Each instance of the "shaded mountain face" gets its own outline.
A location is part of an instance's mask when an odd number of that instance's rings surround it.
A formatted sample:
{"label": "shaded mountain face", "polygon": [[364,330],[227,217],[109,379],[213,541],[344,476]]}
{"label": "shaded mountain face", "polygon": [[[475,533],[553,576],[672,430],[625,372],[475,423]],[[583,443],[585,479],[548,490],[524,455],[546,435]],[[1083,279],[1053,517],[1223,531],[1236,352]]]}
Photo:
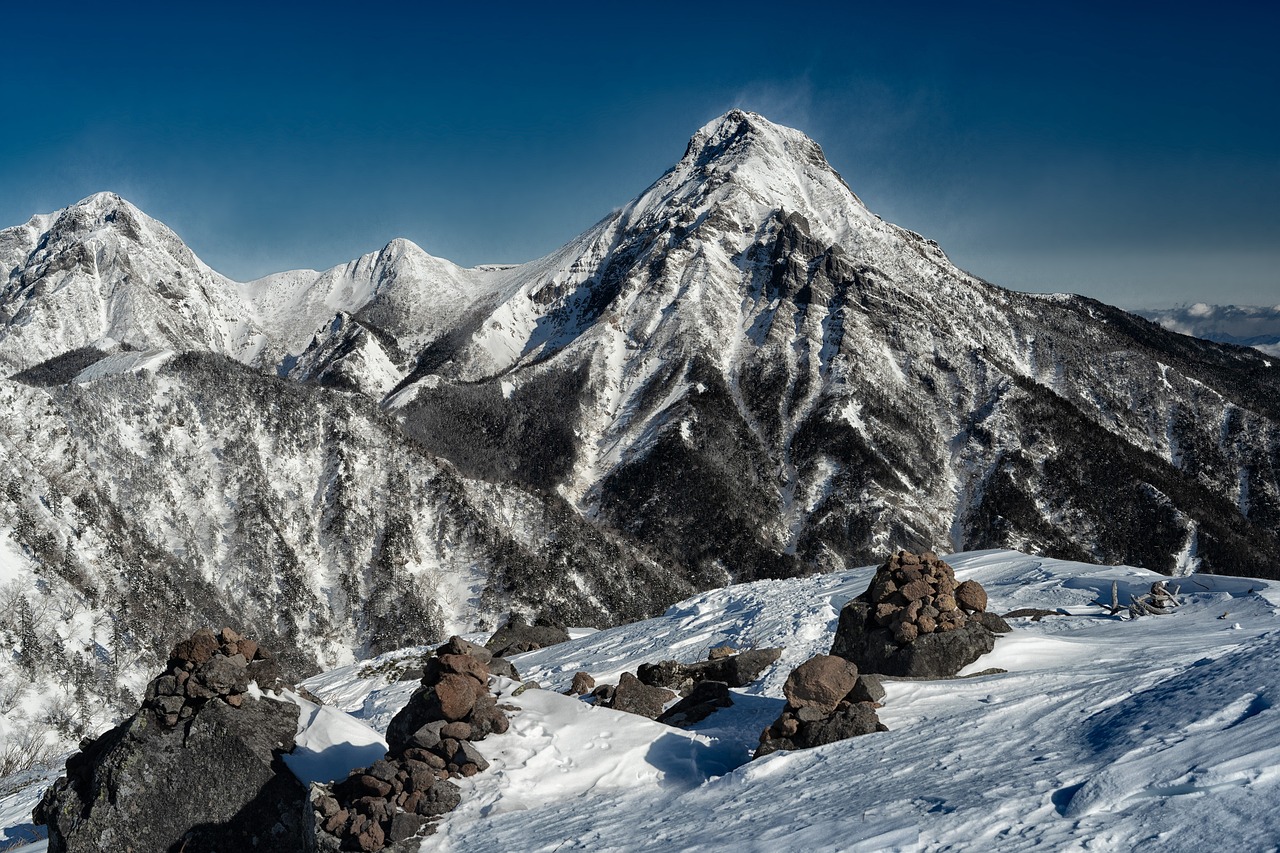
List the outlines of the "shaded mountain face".
{"label": "shaded mountain face", "polygon": [[[402,240],[331,271],[294,271],[236,284],[207,268],[165,227],[110,193],[0,232],[0,388],[8,415],[0,432],[0,530],[0,643],[28,675],[50,653],[89,697],[132,689],[176,638],[200,624],[230,624],[284,651],[299,669],[491,624],[507,609],[590,625],[649,616],[695,588],[879,561],[890,548],[953,550],[996,547],[1180,573],[1198,570],[1274,576],[1280,563],[1280,363],[1260,352],[1187,338],[1090,299],[1010,293],[956,269],[935,243],[871,214],[805,135],[736,110],[698,130],[682,159],[643,194],[555,253],[521,266],[461,269]],[[68,618],[46,618],[65,601]]]}

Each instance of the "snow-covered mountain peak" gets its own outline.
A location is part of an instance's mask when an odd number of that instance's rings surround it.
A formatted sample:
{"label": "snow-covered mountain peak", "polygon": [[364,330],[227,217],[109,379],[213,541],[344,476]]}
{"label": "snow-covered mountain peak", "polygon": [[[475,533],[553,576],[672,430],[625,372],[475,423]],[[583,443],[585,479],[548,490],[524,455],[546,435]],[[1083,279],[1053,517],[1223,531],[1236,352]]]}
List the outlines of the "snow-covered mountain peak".
{"label": "snow-covered mountain peak", "polygon": [[800,159],[813,164],[830,168],[820,146],[801,131],[773,123],[759,114],[738,109],[733,109],[699,129],[691,138],[681,163],[691,160],[698,165],[706,165],[726,161],[740,161],[752,158],[768,160]]}
{"label": "snow-covered mountain peak", "polygon": [[82,347],[97,347],[108,339],[138,349],[207,350],[222,352],[249,362],[260,352],[264,341],[250,322],[231,282],[205,265],[174,232],[113,192],[100,192],[49,215],[33,217],[27,224],[0,232],[0,269],[5,275],[0,300],[0,362],[18,371]]}

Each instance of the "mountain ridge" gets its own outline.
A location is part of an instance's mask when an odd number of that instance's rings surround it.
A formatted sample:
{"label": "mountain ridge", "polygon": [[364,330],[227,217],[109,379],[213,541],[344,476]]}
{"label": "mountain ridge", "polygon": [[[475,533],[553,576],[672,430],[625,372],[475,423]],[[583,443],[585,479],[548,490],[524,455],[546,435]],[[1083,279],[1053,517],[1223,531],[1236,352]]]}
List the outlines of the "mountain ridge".
{"label": "mountain ridge", "polygon": [[[0,593],[27,603],[0,618],[0,645],[16,654],[37,610],[74,600],[81,615],[36,634],[38,648],[58,651],[83,691],[111,708],[181,633],[204,621],[249,627],[305,670],[387,646],[397,631],[416,637],[489,625],[507,611],[601,626],[653,614],[693,590],[878,562],[893,547],[955,551],[992,547],[1177,573],[1277,574],[1280,547],[1280,362],[1260,352],[1191,339],[1092,299],[1009,292],[954,267],[936,243],[871,214],[805,135],[737,110],[697,130],[682,159],[632,200],[556,251],[524,264],[461,268],[401,240],[327,271],[289,271],[240,284],[211,271],[168,229],[110,193],[0,232],[0,392],[12,413],[1,432]],[[0,678],[13,683],[31,673],[0,663]]]}

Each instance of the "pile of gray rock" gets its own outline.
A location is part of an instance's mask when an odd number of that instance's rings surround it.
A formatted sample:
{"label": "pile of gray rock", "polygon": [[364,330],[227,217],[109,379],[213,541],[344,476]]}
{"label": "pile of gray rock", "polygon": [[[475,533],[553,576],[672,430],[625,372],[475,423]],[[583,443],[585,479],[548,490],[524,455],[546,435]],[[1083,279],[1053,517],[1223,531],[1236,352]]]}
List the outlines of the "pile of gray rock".
{"label": "pile of gray rock", "polygon": [[507,732],[510,722],[489,687],[495,661],[502,674],[514,675],[514,668],[485,648],[454,636],[426,661],[421,685],[389,725],[387,735],[389,754],[369,767],[353,770],[347,779],[330,786],[314,785],[311,796],[318,849],[324,851],[350,850],[375,851],[405,843],[408,850],[412,839],[432,832],[434,820],[459,805],[461,793],[449,779],[473,776],[490,765],[472,744],[492,734]]}
{"label": "pile of gray rock", "polygon": [[875,713],[886,693],[877,676],[859,674],[857,666],[842,658],[829,655],[819,655],[802,664],[792,671],[783,688],[787,702],[779,718],[762,732],[755,758],[761,757],[775,751],[808,748],[886,729]]}
{"label": "pile of gray rock", "polygon": [[203,628],[173,648],[167,670],[149,684],[144,704],[134,716],[96,739],[86,739],[66,764],[66,773],[45,794],[34,814],[35,822],[48,826],[51,853],[86,853],[113,850],[147,853],[181,850],[188,853],[234,850],[301,850],[307,847],[305,820],[306,790],[282,764],[279,756],[293,749],[299,716],[297,704],[247,693],[249,682],[281,687],[280,673],[270,653],[225,627],[219,634]]}
{"label": "pile of gray rock", "polygon": [[976,581],[957,582],[952,568],[931,552],[920,554],[899,551],[880,567],[866,591],[842,608],[831,653],[855,663],[862,672],[897,676],[934,678],[949,677],[994,647],[994,633],[1009,632],[1009,626],[998,615],[986,612],[987,592]]}

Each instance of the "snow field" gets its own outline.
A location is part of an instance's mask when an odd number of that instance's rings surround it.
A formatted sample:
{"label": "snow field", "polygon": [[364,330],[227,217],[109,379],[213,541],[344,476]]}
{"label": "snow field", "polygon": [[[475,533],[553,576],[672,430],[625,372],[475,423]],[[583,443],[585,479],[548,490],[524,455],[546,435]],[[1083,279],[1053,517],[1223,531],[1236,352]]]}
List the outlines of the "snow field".
{"label": "snow field", "polygon": [[[1175,615],[1133,621],[1107,616],[1090,602],[1118,582],[1122,596],[1144,590],[1157,575],[1130,567],[1100,567],[992,550],[949,557],[959,576],[984,583],[996,613],[1030,605],[1069,612],[1037,622],[1021,619],[970,672],[998,667],[1008,672],[939,681],[889,681],[881,717],[891,731],[749,763],[759,731],[782,710],[781,686],[793,666],[829,648],[840,605],[864,589],[874,570],[867,568],[791,581],[767,581],[708,592],[671,607],[663,617],[598,632],[514,659],[523,676],[547,688],[508,699],[519,707],[509,732],[478,744],[494,767],[464,783],[463,805],[443,820],[430,848],[451,851],[821,850],[1189,850],[1228,839],[1230,849],[1274,849],[1280,825],[1272,807],[1280,774],[1280,722],[1272,708],[1280,663],[1274,585],[1249,579],[1197,576],[1182,582],[1185,604]],[[710,646],[784,645],[784,658],[757,683],[735,693],[735,702],[686,733],[558,694],[579,669],[607,683],[646,660],[703,658]],[[363,689],[372,698],[371,720],[388,719],[379,690],[334,672],[308,684],[354,709]]]}

